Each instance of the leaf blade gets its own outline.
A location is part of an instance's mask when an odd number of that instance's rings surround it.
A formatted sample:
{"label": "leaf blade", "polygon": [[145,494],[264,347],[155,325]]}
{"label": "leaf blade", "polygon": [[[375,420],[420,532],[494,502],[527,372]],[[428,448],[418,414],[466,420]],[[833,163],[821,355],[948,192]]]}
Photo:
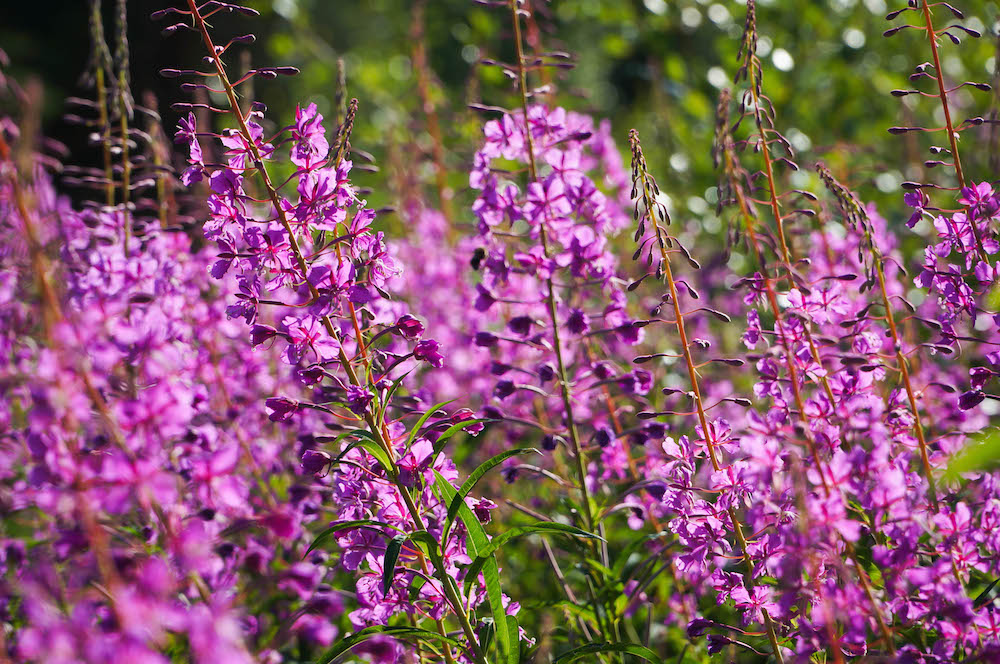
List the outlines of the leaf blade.
{"label": "leaf blade", "polygon": [[576,661],[585,656],[600,653],[621,653],[635,656],[649,662],[655,663],[662,660],[657,654],[647,647],[635,644],[619,643],[599,643],[582,646],[561,655],[554,660],[552,664],[567,664]]}

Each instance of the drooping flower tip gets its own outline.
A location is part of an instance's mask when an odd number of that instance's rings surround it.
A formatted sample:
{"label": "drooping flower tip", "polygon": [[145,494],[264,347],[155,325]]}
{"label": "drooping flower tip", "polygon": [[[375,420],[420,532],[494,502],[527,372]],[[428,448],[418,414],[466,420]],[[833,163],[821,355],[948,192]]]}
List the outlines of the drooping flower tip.
{"label": "drooping flower tip", "polygon": [[414,348],[413,355],[415,359],[426,362],[436,368],[442,368],[444,364],[444,358],[440,351],[440,343],[432,339],[418,341]]}
{"label": "drooping flower tip", "polygon": [[409,314],[403,314],[396,322],[394,327],[397,333],[404,338],[408,340],[415,340],[420,338],[425,330],[423,323],[415,317]]}
{"label": "drooping flower tip", "polygon": [[326,452],[314,450],[307,450],[302,454],[301,461],[301,466],[306,473],[313,474],[321,474],[331,460],[330,455]]}
{"label": "drooping flower tip", "polygon": [[283,422],[288,420],[300,410],[300,402],[284,397],[272,397],[265,400],[265,406],[270,420],[276,422]]}

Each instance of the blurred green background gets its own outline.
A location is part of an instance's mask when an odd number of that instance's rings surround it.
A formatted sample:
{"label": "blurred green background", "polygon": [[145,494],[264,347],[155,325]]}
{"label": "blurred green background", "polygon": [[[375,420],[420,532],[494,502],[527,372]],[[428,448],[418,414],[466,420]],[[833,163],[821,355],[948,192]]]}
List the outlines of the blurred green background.
{"label": "blurred green background", "polygon": [[[353,146],[372,153],[380,164],[392,163],[432,180],[428,156],[432,143],[421,107],[414,61],[417,33],[426,45],[430,96],[440,117],[450,187],[457,193],[458,220],[470,218],[463,194],[470,158],[478,140],[482,115],[467,108],[468,101],[511,104],[510,86],[497,68],[476,65],[482,57],[511,60],[509,15],[465,0],[371,0],[361,1],[300,0],[247,3],[263,12],[260,19],[225,16],[215,21],[219,34],[257,33],[258,43],[247,48],[253,65],[293,65],[303,70],[300,76],[256,83],[254,96],[268,104],[270,118],[280,127],[292,118],[296,103],[316,102],[328,119],[334,115],[338,57],[344,60],[349,95],[361,101]],[[714,109],[719,89],[731,84],[745,10],[743,2],[722,0],[534,0],[542,48],[572,52],[576,68],[557,74],[555,102],[611,120],[622,147],[629,127],[640,129],[650,164],[678,214],[701,221],[709,232],[717,228],[710,152]],[[879,0],[766,0],[759,2],[760,55],[765,68],[764,90],[776,107],[778,128],[796,146],[804,172],[818,159],[826,160],[868,199],[875,200],[891,219],[903,218],[899,184],[902,180],[938,177],[921,168],[931,139],[921,135],[889,136],[886,127],[903,124],[939,125],[936,100],[891,97],[891,89],[909,87],[906,76],[930,55],[923,34],[912,29],[884,39],[885,14],[898,6]],[[72,160],[86,163],[95,157],[86,148],[84,130],[61,122],[63,97],[88,94],[78,83],[89,53],[85,0],[52,0],[42,9],[34,3],[6,3],[0,29],[0,47],[8,52],[15,77],[39,76],[46,84],[45,131],[72,147]],[[191,32],[165,39],[147,15],[170,4],[158,0],[129,1],[134,93],[150,90],[160,99],[168,131],[177,123],[167,104],[185,98],[173,81],[156,76],[158,68],[198,65],[201,44]],[[944,39],[942,64],[949,82],[993,82],[997,48],[998,3],[979,0],[955,3],[967,15],[962,24],[984,34],[955,46]],[[963,159],[972,178],[987,179],[992,146],[986,128],[963,133]],[[986,114],[996,107],[996,94],[966,88],[953,99],[959,118]],[[395,205],[392,167],[362,178],[374,205]],[[112,1],[105,0],[108,33],[113,36]],[[808,186],[810,176],[803,172],[793,184]],[[939,26],[953,17],[939,9]]]}

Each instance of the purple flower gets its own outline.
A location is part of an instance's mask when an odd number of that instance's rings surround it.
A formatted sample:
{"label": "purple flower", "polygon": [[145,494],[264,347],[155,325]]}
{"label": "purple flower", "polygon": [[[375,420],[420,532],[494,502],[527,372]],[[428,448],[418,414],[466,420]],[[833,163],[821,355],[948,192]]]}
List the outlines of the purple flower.
{"label": "purple flower", "polygon": [[619,387],[627,394],[646,394],[652,389],[653,383],[653,376],[651,372],[645,370],[637,369],[619,378],[618,381]]}
{"label": "purple flower", "polygon": [[484,524],[490,523],[492,519],[492,510],[497,509],[498,505],[494,502],[488,499],[482,498],[477,499],[467,498],[467,502],[471,503],[471,508],[479,521]]}
{"label": "purple flower", "polygon": [[523,209],[524,218],[532,225],[553,222],[572,213],[572,207],[567,197],[566,188],[562,179],[553,174],[541,182],[533,182],[529,185],[527,200]]}
{"label": "purple flower", "polygon": [[578,335],[582,335],[589,331],[590,327],[590,322],[585,312],[580,309],[572,309],[566,323],[567,329],[571,332]]}
{"label": "purple flower", "polygon": [[271,421],[278,422],[287,421],[300,410],[300,405],[298,401],[283,397],[272,397],[265,400],[265,406],[268,412],[268,416]]}
{"label": "purple flower", "polygon": [[258,346],[272,339],[278,335],[278,331],[271,326],[255,324],[251,330],[251,343],[252,347]]}
{"label": "purple flower", "polygon": [[203,154],[198,140],[197,131],[197,123],[195,114],[191,111],[187,117],[181,117],[178,123],[178,128],[175,134],[175,143],[185,143],[188,145],[189,153],[188,159],[190,164],[203,165]]}
{"label": "purple flower", "polygon": [[525,316],[516,316],[509,321],[507,326],[511,331],[520,336],[527,336],[530,332],[532,324],[532,320],[530,316],[523,315]]}
{"label": "purple flower", "polygon": [[308,169],[316,164],[326,157],[330,147],[322,125],[323,116],[317,112],[316,103],[310,103],[306,109],[297,106],[296,113],[296,120],[292,135],[295,145],[291,152],[291,162],[301,168]]}
{"label": "purple flower", "polygon": [[753,349],[759,341],[761,336],[760,319],[759,312],[755,309],[751,309],[747,314],[747,327],[743,335],[742,340],[745,346],[749,349]]}
{"label": "purple flower", "polygon": [[494,391],[494,395],[498,400],[503,400],[512,395],[516,390],[516,386],[513,381],[505,379],[497,382]]}
{"label": "purple flower", "polygon": [[320,360],[331,360],[336,358],[340,347],[336,339],[330,336],[320,318],[308,315],[301,318],[286,316],[281,323],[287,330],[290,343],[284,356],[287,363],[294,365],[301,361],[308,351],[312,350]]}
{"label": "purple flower", "polygon": [[930,203],[929,198],[922,190],[918,189],[904,194],[904,203],[908,206],[915,209],[905,224],[912,229],[923,215],[924,209]]}
{"label": "purple flower", "polygon": [[443,355],[439,352],[440,346],[439,342],[432,339],[426,339],[418,342],[415,346],[413,352],[414,359],[425,361],[435,368],[439,368],[443,367]]}
{"label": "purple flower", "polygon": [[476,284],[477,297],[474,304],[476,311],[483,312],[488,311],[497,300],[496,296],[488,289],[481,284]]}
{"label": "purple flower", "polygon": [[603,448],[609,445],[616,437],[613,431],[607,427],[599,427],[594,433],[591,441],[599,447]]}
{"label": "purple flower", "polygon": [[406,339],[411,340],[419,339],[425,330],[424,325],[416,318],[409,314],[405,314],[398,318],[394,326],[399,335]]}
{"label": "purple flower", "polygon": [[968,208],[971,218],[978,220],[990,217],[996,214],[1000,206],[994,192],[992,185],[988,182],[983,182],[975,185],[962,188],[957,202]]}
{"label": "purple flower", "polygon": [[347,407],[355,414],[361,416],[369,412],[371,403],[374,399],[374,394],[366,387],[361,386],[349,385],[346,390],[347,398]]}
{"label": "purple flower", "polygon": [[983,392],[978,390],[971,390],[962,394],[958,402],[959,407],[963,410],[970,410],[981,403],[986,398]]}
{"label": "purple flower", "polygon": [[475,333],[474,340],[474,345],[481,347],[488,348],[496,346],[499,342],[499,337],[493,333],[482,331]]}
{"label": "purple flower", "polygon": [[302,468],[308,473],[313,474],[319,474],[325,469],[331,460],[331,456],[326,452],[314,450],[307,450],[302,454],[301,461]]}
{"label": "purple flower", "polygon": [[741,584],[734,588],[731,595],[737,607],[745,611],[744,618],[747,623],[752,622],[763,623],[762,611],[766,610],[772,614],[777,613],[778,607],[771,599],[769,589],[762,586],[755,586],[750,592]]}

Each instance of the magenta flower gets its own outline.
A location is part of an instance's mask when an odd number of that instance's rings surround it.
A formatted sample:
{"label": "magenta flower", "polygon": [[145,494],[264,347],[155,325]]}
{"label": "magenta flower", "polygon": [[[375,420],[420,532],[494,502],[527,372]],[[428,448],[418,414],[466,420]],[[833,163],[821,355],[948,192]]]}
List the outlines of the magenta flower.
{"label": "magenta flower", "polygon": [[978,220],[994,216],[1000,208],[1000,203],[997,199],[992,186],[989,182],[983,182],[978,184],[962,188],[958,200],[960,204],[967,207],[973,219]]}
{"label": "magenta flower", "polygon": [[197,134],[197,124],[195,114],[191,112],[185,117],[181,117],[178,123],[178,127],[174,139],[176,143],[185,143],[188,147],[188,160],[190,164],[199,166],[203,165],[203,155]]}
{"label": "magenta flower", "polygon": [[368,388],[352,385],[347,386],[347,406],[353,413],[360,416],[369,412],[371,403],[374,399],[374,395]]}
{"label": "magenta flower", "polygon": [[282,397],[272,397],[265,400],[265,406],[268,412],[268,416],[271,421],[280,422],[287,421],[300,410],[300,405],[298,401]]}
{"label": "magenta flower", "polygon": [[912,229],[921,218],[924,212],[924,208],[930,203],[929,197],[923,191],[918,189],[904,194],[904,203],[915,210],[908,219],[905,224]]}
{"label": "magenta flower", "polygon": [[426,339],[418,342],[414,348],[413,355],[415,359],[427,362],[432,366],[438,368],[443,367],[444,361],[443,355],[439,351],[440,345],[437,341],[430,339]]}
{"label": "magenta flower", "polygon": [[567,198],[565,186],[562,180],[556,177],[550,177],[542,182],[532,182],[528,188],[527,200],[523,208],[525,219],[534,226],[544,222],[555,222],[568,215],[572,212],[572,207]]}
{"label": "magenta flower", "polygon": [[302,109],[300,105],[296,107],[296,119],[292,134],[295,144],[291,152],[291,162],[299,167],[307,170],[324,159],[329,151],[330,147],[325,135],[325,131],[322,125],[323,116],[318,113],[315,103],[310,103],[306,109]]}
{"label": "magenta flower", "polygon": [[408,340],[415,340],[421,337],[425,329],[423,324],[415,317],[409,314],[405,314],[397,319],[394,327],[400,336]]}
{"label": "magenta flower", "polygon": [[319,360],[331,360],[336,358],[340,347],[336,339],[330,336],[320,319],[314,316],[308,315],[301,318],[287,316],[281,321],[288,334],[289,343],[284,356],[286,362],[293,365],[299,363],[309,351],[313,351]]}
{"label": "magenta flower", "polygon": [[311,474],[320,474],[327,466],[331,460],[331,456],[326,452],[315,450],[307,450],[302,454],[301,461],[301,465],[304,471]]}

